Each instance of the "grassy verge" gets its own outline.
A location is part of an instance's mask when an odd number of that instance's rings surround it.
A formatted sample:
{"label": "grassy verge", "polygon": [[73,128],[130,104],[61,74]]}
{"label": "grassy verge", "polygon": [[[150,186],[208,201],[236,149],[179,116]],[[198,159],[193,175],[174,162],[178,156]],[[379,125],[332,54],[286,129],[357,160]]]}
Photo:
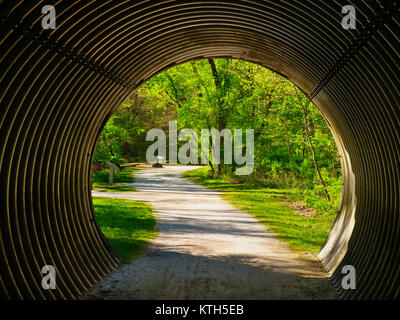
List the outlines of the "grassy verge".
{"label": "grassy verge", "polygon": [[122,263],[128,263],[139,254],[144,244],[151,239],[155,238],[158,233],[154,230],[156,221],[153,215],[152,210],[148,205],[143,202],[108,198],[94,197],[93,202],[96,215],[99,226],[111,245],[121,258]]}
{"label": "grassy verge", "polygon": [[328,235],[333,223],[335,219],[335,215],[331,214],[320,214],[310,217],[305,217],[282,202],[281,200],[285,198],[293,198],[293,190],[285,189],[275,189],[252,185],[240,184],[234,184],[225,177],[214,177],[210,178],[208,175],[208,168],[202,168],[196,170],[185,172],[184,177],[203,186],[217,190],[224,191],[223,198],[238,208],[251,214],[270,230],[276,234],[280,239],[286,242],[294,249],[299,252],[307,252],[311,253],[315,256]]}
{"label": "grassy verge", "polygon": [[118,171],[114,172],[114,185],[108,185],[109,179],[109,170],[99,171],[94,172],[93,177],[93,190],[101,190],[107,192],[133,192],[136,190],[133,188],[121,186],[121,184],[133,183],[134,179],[134,173],[140,169],[133,167],[126,167],[122,171]]}

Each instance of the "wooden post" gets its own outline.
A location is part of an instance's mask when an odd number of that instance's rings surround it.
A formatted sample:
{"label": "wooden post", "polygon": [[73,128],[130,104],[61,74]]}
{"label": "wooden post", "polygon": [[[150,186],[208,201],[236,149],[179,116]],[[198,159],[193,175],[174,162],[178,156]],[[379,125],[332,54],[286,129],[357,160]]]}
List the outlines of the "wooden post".
{"label": "wooden post", "polygon": [[114,179],[114,170],[120,171],[120,168],[112,163],[108,161],[106,164],[110,167],[109,180],[109,185],[113,185]]}
{"label": "wooden post", "polygon": [[112,167],[110,167],[109,180],[109,185],[113,185],[114,177],[114,168]]}

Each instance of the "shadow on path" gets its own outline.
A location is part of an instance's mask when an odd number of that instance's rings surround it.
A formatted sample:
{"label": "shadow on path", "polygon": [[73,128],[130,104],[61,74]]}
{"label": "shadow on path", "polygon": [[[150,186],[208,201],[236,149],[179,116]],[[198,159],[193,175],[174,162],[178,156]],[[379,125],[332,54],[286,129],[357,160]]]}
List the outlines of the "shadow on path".
{"label": "shadow on path", "polygon": [[235,208],[221,198],[221,192],[206,189],[183,178],[181,173],[196,167],[167,166],[161,169],[150,169],[141,171],[135,175],[135,183],[128,185],[135,188],[138,192],[98,194],[94,191],[93,195],[144,201],[149,202],[155,210],[158,217],[159,236],[149,244],[141,257],[130,264],[124,266],[104,279],[85,294],[80,299],[225,299],[337,299],[336,293],[319,263],[312,263],[299,258],[290,248],[275,237],[252,216]]}

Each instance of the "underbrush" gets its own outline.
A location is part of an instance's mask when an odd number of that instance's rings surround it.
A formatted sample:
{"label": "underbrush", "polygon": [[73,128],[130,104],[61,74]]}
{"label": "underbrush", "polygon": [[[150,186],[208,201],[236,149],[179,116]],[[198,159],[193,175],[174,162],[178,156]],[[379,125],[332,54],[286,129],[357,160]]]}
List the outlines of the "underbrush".
{"label": "underbrush", "polygon": [[132,192],[136,190],[129,187],[121,186],[121,184],[130,184],[134,182],[134,173],[140,169],[133,167],[127,167],[120,171],[114,171],[114,184],[110,186],[109,183],[109,169],[105,169],[102,171],[95,171],[93,174],[93,183],[92,190],[102,190],[108,192]]}

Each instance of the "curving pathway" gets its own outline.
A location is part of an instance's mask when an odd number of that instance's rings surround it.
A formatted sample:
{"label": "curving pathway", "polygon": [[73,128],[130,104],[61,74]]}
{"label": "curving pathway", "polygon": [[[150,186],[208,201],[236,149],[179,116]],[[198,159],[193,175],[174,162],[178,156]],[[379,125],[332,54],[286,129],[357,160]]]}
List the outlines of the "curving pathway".
{"label": "curving pathway", "polygon": [[80,299],[191,299],[195,300],[216,299],[337,299],[333,288],[318,262],[309,262],[293,252],[288,246],[277,239],[252,216],[235,208],[221,198],[219,192],[206,189],[183,178],[180,174],[194,167],[168,166],[161,169],[152,168],[141,171],[135,175],[135,183],[131,184],[138,191],[130,193],[111,193],[93,192],[94,196],[121,198],[148,202],[155,210],[158,217],[159,236],[148,245],[141,257],[111,274],[96,285]]}

